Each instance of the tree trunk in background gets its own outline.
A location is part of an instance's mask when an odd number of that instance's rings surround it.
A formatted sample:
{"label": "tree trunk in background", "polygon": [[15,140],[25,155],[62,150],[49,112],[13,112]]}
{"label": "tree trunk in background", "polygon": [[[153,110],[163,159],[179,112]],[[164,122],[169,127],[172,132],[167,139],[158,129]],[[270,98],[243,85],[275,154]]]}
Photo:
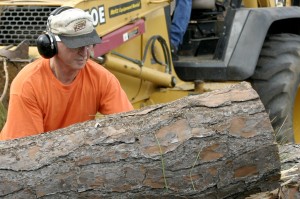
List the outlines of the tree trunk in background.
{"label": "tree trunk in background", "polygon": [[73,125],[69,127],[48,133],[10,141],[0,142],[0,197],[9,198],[144,198],[236,198],[242,198],[247,195],[266,190],[273,190],[277,188],[280,175],[280,163],[277,146],[269,119],[258,96],[248,83],[242,83],[235,86],[199,95],[194,95],[169,103],[152,106],[126,113],[111,115],[104,118]]}

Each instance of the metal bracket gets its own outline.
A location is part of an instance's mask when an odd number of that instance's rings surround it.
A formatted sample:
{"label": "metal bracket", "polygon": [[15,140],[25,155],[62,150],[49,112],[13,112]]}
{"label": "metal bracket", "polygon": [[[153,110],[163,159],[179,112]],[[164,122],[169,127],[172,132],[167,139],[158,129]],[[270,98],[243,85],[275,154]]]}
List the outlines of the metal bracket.
{"label": "metal bracket", "polygon": [[3,57],[4,57],[10,60],[25,59],[29,59],[29,41],[27,40],[25,40],[23,41],[14,48],[16,49],[10,50],[15,46],[11,45],[7,46],[0,49],[0,56]]}

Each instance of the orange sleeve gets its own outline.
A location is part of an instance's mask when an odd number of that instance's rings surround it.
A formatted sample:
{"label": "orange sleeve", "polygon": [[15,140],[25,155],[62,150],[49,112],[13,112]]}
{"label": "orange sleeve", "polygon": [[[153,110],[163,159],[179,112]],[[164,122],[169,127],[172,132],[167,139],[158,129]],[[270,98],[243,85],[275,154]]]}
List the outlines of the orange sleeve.
{"label": "orange sleeve", "polygon": [[7,117],[7,121],[0,134],[0,140],[5,140],[12,139],[38,134],[43,132],[43,123],[42,114],[37,104],[34,100],[12,94],[10,97],[9,107]]}

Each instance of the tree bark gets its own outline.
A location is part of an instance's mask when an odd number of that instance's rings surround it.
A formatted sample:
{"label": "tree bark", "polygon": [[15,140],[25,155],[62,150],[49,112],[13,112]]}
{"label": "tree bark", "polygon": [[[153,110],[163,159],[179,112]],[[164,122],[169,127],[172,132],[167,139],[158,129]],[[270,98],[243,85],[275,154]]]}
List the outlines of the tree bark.
{"label": "tree bark", "polygon": [[280,182],[281,184],[277,192],[278,194],[278,198],[287,198],[300,199],[300,155],[299,157],[300,151],[300,145],[291,143],[289,144],[283,145],[279,145],[279,151],[281,162],[281,173],[282,173]]}
{"label": "tree bark", "polygon": [[278,181],[280,177],[280,163],[277,145],[275,141],[274,133],[267,114],[257,94],[248,83],[242,83],[234,86],[200,95],[192,95],[173,102],[151,106],[125,113],[110,115],[103,118],[76,124],[63,129],[38,135],[4,142],[0,142],[0,197],[7,198],[146,198],[242,198],[248,195],[262,191],[274,190],[279,186]]}
{"label": "tree bark", "polygon": [[295,144],[289,143],[291,144],[279,145],[278,146],[279,150],[279,154],[281,162],[281,178],[279,181],[281,186],[274,190],[265,192],[257,193],[252,195],[248,197],[245,198],[248,199],[283,199],[287,198],[294,199],[300,199],[300,155],[299,157],[300,151],[300,146],[299,144]]}

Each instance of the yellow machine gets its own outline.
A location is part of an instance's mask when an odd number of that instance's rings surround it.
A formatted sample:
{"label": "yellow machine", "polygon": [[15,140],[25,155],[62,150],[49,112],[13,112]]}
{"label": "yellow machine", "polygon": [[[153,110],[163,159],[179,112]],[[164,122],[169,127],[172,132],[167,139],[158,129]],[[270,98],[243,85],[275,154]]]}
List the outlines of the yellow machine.
{"label": "yellow machine", "polygon": [[148,105],[168,102],[188,95],[206,92],[243,81],[249,81],[258,92],[270,116],[279,140],[300,142],[300,96],[299,92],[300,72],[300,26],[300,14],[299,1],[271,0],[193,0],[193,6],[190,24],[178,52],[180,60],[173,63],[170,51],[169,32],[174,1],[164,0],[72,0],[58,1],[54,0],[24,1],[0,0],[0,46],[16,45],[25,40],[30,41],[30,58],[39,56],[35,46],[35,40],[46,28],[46,23],[49,13],[60,6],[71,6],[81,8],[92,15],[95,27],[103,42],[95,47],[93,58],[112,72],[117,76],[133,105],[137,109]]}

